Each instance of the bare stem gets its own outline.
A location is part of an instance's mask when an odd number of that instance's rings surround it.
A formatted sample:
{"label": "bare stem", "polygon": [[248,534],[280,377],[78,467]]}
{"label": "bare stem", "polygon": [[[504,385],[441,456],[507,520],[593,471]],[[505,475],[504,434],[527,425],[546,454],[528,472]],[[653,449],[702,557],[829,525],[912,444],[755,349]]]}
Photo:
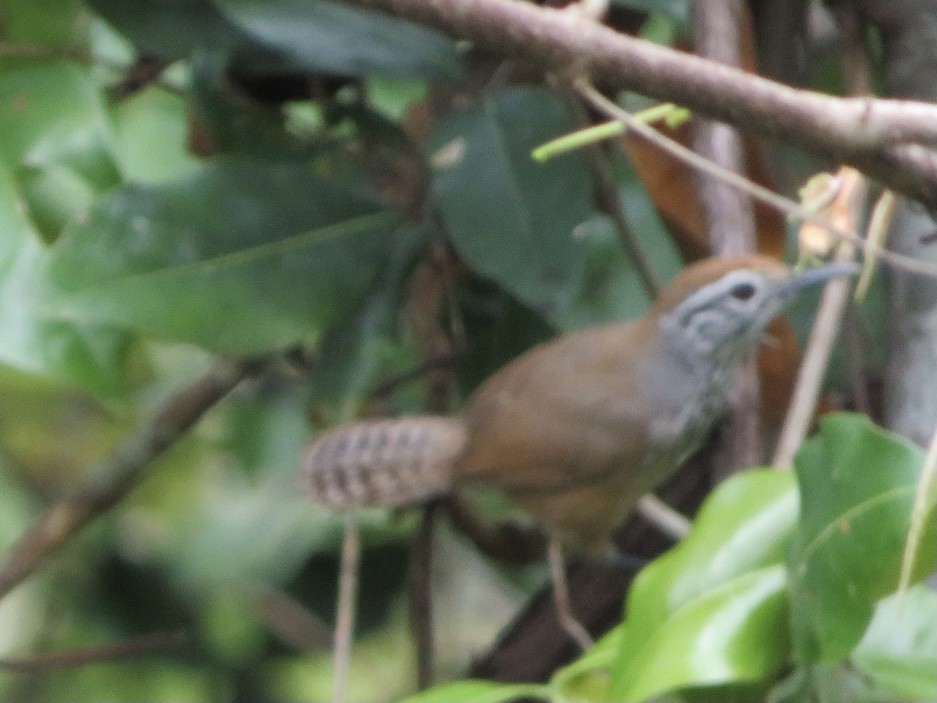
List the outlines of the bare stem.
{"label": "bare stem", "polygon": [[356,517],[353,512],[349,512],[346,517],[345,530],[341,555],[337,612],[334,639],[334,673],[332,703],[341,703],[345,701],[354,631],[360,556],[360,535]]}
{"label": "bare stem", "polygon": [[578,91],[597,109],[607,116],[619,119],[632,131],[691,167],[719,178],[736,188],[747,193],[757,200],[791,218],[820,226],[842,241],[866,251],[871,250],[879,258],[898,268],[910,272],[937,277],[937,266],[888,250],[870,246],[851,229],[847,229],[815,212],[810,211],[794,201],[757,184],[742,176],[722,168],[668,137],[652,127],[634,119],[632,115],[604,96],[587,81],[579,80],[575,84]]}
{"label": "bare stem", "polygon": [[221,362],[198,380],[172,397],[150,422],[144,425],[95,470],[91,472],[90,478],[74,492],[52,505],[10,549],[0,564],[0,599],[42,566],[46,559],[86,525],[122,500],[150,471],[153,461],[193,426],[202,416],[245,378],[257,372],[263,365],[258,362]]}
{"label": "bare stem", "polygon": [[[602,144],[592,143],[585,148],[596,194],[602,208],[612,220],[618,234],[619,240],[626,254],[631,260],[646,292],[652,300],[657,297],[662,287],[635,233],[629,223],[623,208],[618,186],[608,161],[609,156]],[[583,98],[568,89],[564,93],[578,127],[582,128],[590,123],[583,105]]]}
{"label": "bare stem", "polygon": [[[843,315],[850,298],[851,281],[847,279],[830,280],[825,286],[795,387],[789,410],[780,434],[772,463],[775,468],[784,469],[792,466],[794,456],[803,442],[815,413],[817,402],[830,355],[839,330]],[[857,220],[864,204],[867,187],[861,173],[845,167],[842,171],[842,185],[838,196],[832,207],[832,215],[841,227],[852,227]],[[841,243],[836,258],[840,260],[851,261],[855,253],[851,245]]]}
{"label": "bare stem", "polygon": [[44,653],[27,656],[0,659],[0,669],[21,673],[29,673],[119,661],[176,648],[184,644],[187,639],[186,633],[181,631],[169,631],[152,633],[115,642],[72,650]]}

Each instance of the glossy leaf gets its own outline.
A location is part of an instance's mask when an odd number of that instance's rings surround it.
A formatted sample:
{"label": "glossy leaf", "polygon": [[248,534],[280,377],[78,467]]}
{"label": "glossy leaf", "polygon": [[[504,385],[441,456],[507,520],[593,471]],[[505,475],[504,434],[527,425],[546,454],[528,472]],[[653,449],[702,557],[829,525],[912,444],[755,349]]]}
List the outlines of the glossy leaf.
{"label": "glossy leaf", "polygon": [[572,128],[563,103],[555,96],[541,89],[518,88],[506,91],[477,105],[451,114],[440,125],[430,141],[430,158],[434,168],[431,197],[440,211],[453,244],[474,270],[494,281],[550,320],[561,315],[581,289],[588,250],[577,229],[592,216],[590,177],[581,154],[571,154],[540,164],[531,158],[532,148]]}
{"label": "glossy leaf", "polygon": [[[797,650],[801,660],[833,662],[843,659],[858,643],[871,619],[876,602],[896,588],[923,451],[905,440],[872,425],[865,416],[843,413],[825,417],[818,434],[807,442],[794,460],[802,497],[802,517],[790,552],[792,622]],[[932,511],[917,557],[917,575],[932,572],[937,560],[937,528]]]}
{"label": "glossy leaf", "polygon": [[751,681],[760,681],[776,674],[788,656],[789,650],[787,623],[786,573],[784,567],[779,564],[744,574],[702,594],[674,612],[652,636],[642,641],[626,672],[618,678],[609,695],[611,700],[643,701],[675,689]]}
{"label": "glossy leaf", "polygon": [[433,76],[453,76],[459,72],[458,56],[454,43],[443,35],[415,24],[379,13],[326,0],[283,0],[273,3],[262,0],[215,0],[214,3],[224,16],[247,34],[290,57],[296,64],[312,70],[329,72],[346,76],[381,74]]}
{"label": "glossy leaf", "polygon": [[570,664],[556,671],[550,681],[551,686],[557,693],[553,699],[566,700],[599,700],[604,698],[609,686],[609,672],[618,655],[622,633],[622,627],[618,626],[606,633],[576,660]]}
{"label": "glossy leaf", "polygon": [[926,586],[920,585],[903,594],[889,597],[879,603],[869,627],[850,658],[856,669],[880,686],[893,692],[894,698],[919,701],[937,700],[937,593]]}
{"label": "glossy leaf", "polygon": [[53,285],[46,300],[46,314],[62,320],[103,323],[135,329],[158,338],[190,342],[215,352],[254,353],[279,347],[318,333],[346,316],[363,300],[394,245],[393,232],[401,217],[370,198],[317,178],[306,164],[227,158],[210,163],[189,177],[156,186],[130,185],[99,202],[83,222],[72,225],[53,249],[48,276]]}
{"label": "glossy leaf", "polygon": [[[796,524],[798,497],[794,478],[790,473],[764,470],[743,473],[728,480],[714,490],[702,507],[690,533],[684,541],[644,569],[634,582],[627,601],[625,622],[618,658],[613,671],[612,692],[620,695],[634,685],[630,681],[646,656],[644,644],[669,624],[679,611],[697,599],[707,597],[710,592],[750,572],[782,561],[786,544]],[[671,655],[662,650],[661,655],[666,658]]]}

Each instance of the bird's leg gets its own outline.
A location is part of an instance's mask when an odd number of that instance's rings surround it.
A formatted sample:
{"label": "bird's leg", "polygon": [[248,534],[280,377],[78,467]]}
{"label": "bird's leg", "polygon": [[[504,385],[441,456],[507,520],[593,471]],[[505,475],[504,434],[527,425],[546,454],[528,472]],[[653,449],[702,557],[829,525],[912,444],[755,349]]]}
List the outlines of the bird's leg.
{"label": "bird's leg", "polygon": [[556,539],[551,537],[547,552],[553,587],[554,602],[560,624],[570,637],[584,650],[590,648],[594,643],[592,638],[588,632],[575,616],[572,610],[561,545]]}

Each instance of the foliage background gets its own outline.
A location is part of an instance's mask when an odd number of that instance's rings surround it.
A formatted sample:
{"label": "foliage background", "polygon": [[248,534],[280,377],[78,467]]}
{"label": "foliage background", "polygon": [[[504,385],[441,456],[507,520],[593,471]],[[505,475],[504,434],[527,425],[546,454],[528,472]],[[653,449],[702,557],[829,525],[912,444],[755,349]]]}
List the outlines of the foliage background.
{"label": "foliage background", "polygon": [[[329,637],[342,521],[311,507],[297,489],[297,453],[313,431],[358,415],[454,408],[489,372],[536,341],[589,323],[634,317],[646,308],[648,298],[608,216],[597,206],[586,157],[575,154],[537,165],[528,156],[533,147],[576,127],[563,95],[418,26],[337,4],[277,0],[0,1],[0,546],[9,546],[49,503],[87,479],[89,471],[169,396],[201,375],[218,356],[265,355],[268,372],[243,385],[158,462],[144,484],[126,502],[78,536],[48,567],[0,603],[0,655],[79,650],[148,633],[165,633],[171,645],[121,663],[109,661],[78,668],[0,671],[0,693],[7,700],[319,700],[329,696]],[[414,688],[412,647],[406,622],[406,551],[416,529],[416,516],[374,512],[363,517],[365,545],[359,627],[351,678],[352,699],[399,699]],[[541,584],[542,567],[508,568],[482,559],[460,537],[442,534],[434,574],[437,602],[437,655],[443,677],[458,676]],[[678,250],[630,163],[617,156],[612,163],[621,201],[656,273],[665,280],[681,266]],[[558,695],[573,685],[578,695],[597,697],[595,680],[609,675],[620,694],[637,697],[705,681],[692,673],[655,690],[610,672],[611,644],[540,694]],[[935,684],[919,654],[934,643],[934,628],[907,633],[886,654],[866,648],[893,672],[896,650],[920,658],[883,688],[912,700]],[[870,614],[842,615],[859,630],[803,682],[786,679],[793,691],[845,701],[843,674]],[[682,3],[646,3],[641,15],[645,35],[664,41],[686,32],[687,10]],[[789,674],[792,649],[781,647],[773,664],[755,666],[763,690]],[[498,697],[532,692],[471,684],[439,694],[439,699]],[[883,667],[868,666],[847,679],[852,689],[874,698]],[[780,569],[783,542],[794,530],[791,519],[778,526],[776,551],[758,566]],[[830,56],[819,56],[814,81],[829,90],[838,89]],[[813,644],[795,643],[795,654],[823,649],[827,640],[809,627],[794,630]],[[751,662],[732,663],[721,683],[751,679]],[[870,586],[861,606],[869,610],[890,588]],[[915,591],[919,610],[934,615],[932,591]],[[768,502],[790,494],[793,479],[765,494]],[[905,500],[917,475],[911,470],[900,479]],[[879,436],[856,420],[854,437]],[[701,538],[703,554],[724,538]],[[904,517],[893,518],[894,534],[904,534]],[[765,630],[752,631],[742,643],[759,641]]]}

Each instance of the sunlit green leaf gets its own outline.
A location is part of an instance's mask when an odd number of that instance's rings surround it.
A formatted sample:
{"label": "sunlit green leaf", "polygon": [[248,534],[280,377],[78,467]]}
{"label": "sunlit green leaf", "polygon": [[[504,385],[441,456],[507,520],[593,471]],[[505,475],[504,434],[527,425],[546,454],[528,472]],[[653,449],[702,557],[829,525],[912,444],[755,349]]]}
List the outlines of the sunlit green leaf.
{"label": "sunlit green leaf", "polygon": [[626,608],[626,620],[612,690],[621,692],[628,688],[625,679],[633,670],[646,642],[680,609],[695,599],[748,572],[782,561],[786,543],[796,524],[798,497],[794,478],[790,473],[764,470],[745,472],[723,483],[711,494],[701,509],[691,532],[685,540],[643,570],[632,585]]}
{"label": "sunlit green leaf", "polygon": [[[804,660],[836,661],[845,657],[859,641],[870,620],[877,600],[895,590],[923,453],[916,445],[872,425],[865,416],[841,413],[823,418],[819,433],[805,444],[794,461],[802,497],[802,517],[790,554],[793,631],[799,656]],[[937,559],[937,532],[932,513],[927,531],[922,540],[915,572],[920,576],[933,570]]]}
{"label": "sunlit green leaf", "polygon": [[[679,612],[697,600],[709,597],[725,584],[732,583],[746,574],[782,561],[786,544],[796,524],[798,498],[794,477],[789,473],[764,470],[743,473],[721,484],[709,497],[701,509],[691,532],[685,540],[643,570],[633,584],[628,598],[618,657],[613,669],[612,695],[622,695],[633,687],[635,672],[640,670],[647,657],[645,643],[670,626]],[[672,653],[661,650],[660,657],[668,658]],[[738,679],[755,678],[750,672]],[[781,627],[779,637],[785,637],[786,628]]]}
{"label": "sunlit green leaf", "polygon": [[611,700],[642,701],[678,688],[762,680],[777,673],[788,656],[786,573],[781,564],[744,574],[702,594],[674,612],[649,638],[643,640],[627,671],[617,677],[609,695]]}
{"label": "sunlit green leaf", "polygon": [[895,698],[918,701],[937,700],[937,593],[921,584],[904,594],[891,596],[879,603],[868,629],[850,658],[858,670],[881,686],[893,692]]}
{"label": "sunlit green leaf", "polygon": [[187,128],[186,101],[181,97],[158,88],[148,88],[118,103],[112,110],[116,145],[115,152],[123,174],[127,180],[142,183],[151,183],[167,181],[195,168],[198,163],[187,150]]}

